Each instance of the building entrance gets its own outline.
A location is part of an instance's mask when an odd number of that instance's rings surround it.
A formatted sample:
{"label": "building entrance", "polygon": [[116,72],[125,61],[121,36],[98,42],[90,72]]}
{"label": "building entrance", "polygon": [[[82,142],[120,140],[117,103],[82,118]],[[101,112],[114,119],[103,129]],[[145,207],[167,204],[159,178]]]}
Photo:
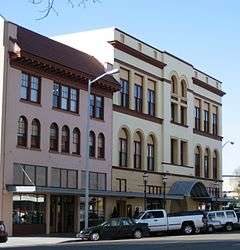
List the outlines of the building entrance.
{"label": "building entrance", "polygon": [[74,196],[57,196],[53,195],[52,194],[51,199],[50,212],[51,210],[50,217],[50,232],[53,233],[73,233],[74,231],[74,213],[75,207]]}

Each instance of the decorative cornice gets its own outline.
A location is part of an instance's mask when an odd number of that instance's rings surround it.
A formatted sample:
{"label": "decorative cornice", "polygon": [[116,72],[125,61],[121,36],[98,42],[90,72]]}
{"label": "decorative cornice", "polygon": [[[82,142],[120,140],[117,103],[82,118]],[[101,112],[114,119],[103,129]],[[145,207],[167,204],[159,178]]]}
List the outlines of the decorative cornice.
{"label": "decorative cornice", "polygon": [[137,112],[134,110],[130,110],[132,109],[127,108],[114,104],[113,107],[113,111],[119,112],[122,113],[138,118],[150,121],[155,123],[162,124],[163,120],[163,119],[152,116],[147,114]]}
{"label": "decorative cornice", "polygon": [[201,131],[194,129],[193,128],[193,133],[196,134],[201,135],[199,136],[204,136],[215,140],[222,141],[223,137],[222,136],[214,135],[209,133],[203,132],[205,131]]}
{"label": "decorative cornice", "polygon": [[219,89],[217,89],[217,88],[210,85],[194,77],[191,79],[193,80],[193,84],[194,84],[207,90],[217,95],[221,96],[221,97],[225,95],[226,93]]}
{"label": "decorative cornice", "polygon": [[109,41],[109,42],[113,47],[118,49],[137,58],[159,68],[163,69],[166,65],[166,64],[143,53],[131,47],[116,40],[112,40],[114,41]]}

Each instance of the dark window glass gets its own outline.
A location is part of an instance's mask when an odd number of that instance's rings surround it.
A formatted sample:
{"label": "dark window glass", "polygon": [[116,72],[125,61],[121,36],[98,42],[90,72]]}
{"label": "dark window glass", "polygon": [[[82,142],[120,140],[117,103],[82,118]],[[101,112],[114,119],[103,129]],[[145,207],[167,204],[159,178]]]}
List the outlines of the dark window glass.
{"label": "dark window glass", "polygon": [[118,183],[118,191],[121,192],[126,192],[127,190],[127,180],[125,179],[116,178],[116,179]]}
{"label": "dark window glass", "polygon": [[98,137],[98,158],[104,159],[103,158],[105,157],[105,139],[103,134],[101,132]]}
{"label": "dark window glass", "polygon": [[41,132],[40,124],[39,120],[35,119],[32,122],[32,127],[31,142],[31,147],[34,148],[40,148],[40,130]]}
{"label": "dark window glass", "polygon": [[104,118],[104,98],[100,96],[92,95],[90,97],[90,116],[91,118],[95,118],[103,120]]}
{"label": "dark window glass", "polygon": [[151,212],[153,216],[153,218],[164,218],[164,213],[161,211],[153,211]]}
{"label": "dark window glass", "polygon": [[70,135],[69,131],[69,128],[67,126],[63,126],[62,131],[62,152],[67,153],[69,153],[69,133]]}
{"label": "dark window glass", "polygon": [[147,166],[148,170],[153,171],[154,171],[154,145],[152,144],[148,144],[147,147],[147,154],[148,152],[147,159]]}
{"label": "dark window glass", "polygon": [[213,179],[217,179],[218,177],[218,164],[217,157],[216,152],[213,158]]}
{"label": "dark window glass", "polygon": [[213,133],[214,135],[218,135],[218,119],[217,114],[213,114],[212,119],[213,117],[213,125],[212,123],[213,127]]}
{"label": "dark window glass", "polygon": [[139,169],[141,169],[141,142],[135,141],[134,142],[134,168]]}
{"label": "dark window glass", "polygon": [[201,160],[200,156],[200,152],[199,148],[197,148],[197,152],[195,154],[195,175],[198,177],[200,177]]}
{"label": "dark window glass", "polygon": [[78,174],[77,170],[73,170],[56,168],[52,168],[51,171],[51,186],[55,187],[68,188],[78,188]]}
{"label": "dark window glass", "polygon": [[187,116],[187,108],[182,106],[181,107],[181,124],[183,125],[187,125],[187,118],[186,120]]}
{"label": "dark window glass", "polygon": [[77,154],[78,156],[80,153],[80,132],[78,128],[74,128],[73,133],[73,154]]}
{"label": "dark window glass", "polygon": [[148,89],[148,114],[152,116],[155,116],[155,91],[153,90]]}
{"label": "dark window glass", "polygon": [[52,123],[50,127],[50,150],[53,151],[58,151],[58,127],[56,123]]}
{"label": "dark window glass", "polygon": [[65,110],[77,113],[78,111],[78,90],[67,86],[56,83],[54,83],[53,88],[53,107],[63,109],[61,110]]}
{"label": "dark window glass", "polygon": [[204,132],[210,133],[209,132],[209,111],[205,110],[204,111]]}
{"label": "dark window glass", "polygon": [[40,78],[26,73],[22,73],[21,80],[21,99],[28,100],[26,101],[36,102],[36,103],[40,102]]}
{"label": "dark window glass", "polygon": [[17,145],[20,146],[27,147],[27,134],[28,126],[27,119],[23,116],[21,116],[18,121],[17,138]]}
{"label": "dark window glass", "polygon": [[129,82],[127,80],[121,79],[120,80],[121,87],[120,94],[120,105],[123,107],[129,107]]}
{"label": "dark window glass", "polygon": [[127,167],[127,139],[121,138],[119,138],[119,150],[120,148],[119,155],[119,166],[126,167]]}
{"label": "dark window glass", "polygon": [[[106,175],[105,173],[89,172],[89,188],[93,190],[106,190]],[[81,187],[84,188],[85,188],[85,171],[82,171],[81,174]]]}
{"label": "dark window glass", "polygon": [[204,158],[204,176],[205,178],[209,178],[209,154],[208,149],[205,153]]}
{"label": "dark window glass", "polygon": [[195,128],[196,130],[200,130],[201,118],[201,112],[200,108],[195,106]]}
{"label": "dark window glass", "polygon": [[140,112],[142,112],[142,86],[135,84],[134,92],[135,102],[135,111]]}
{"label": "dark window glass", "polygon": [[95,157],[95,140],[96,142],[95,137],[95,133],[92,131],[90,131],[89,138],[89,156],[91,157]]}

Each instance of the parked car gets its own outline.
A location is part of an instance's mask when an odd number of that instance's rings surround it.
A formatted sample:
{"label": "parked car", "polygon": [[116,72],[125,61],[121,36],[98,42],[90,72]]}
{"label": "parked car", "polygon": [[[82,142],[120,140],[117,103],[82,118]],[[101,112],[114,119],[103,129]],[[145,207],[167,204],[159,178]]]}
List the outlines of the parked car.
{"label": "parked car", "polygon": [[7,242],[8,238],[8,235],[6,231],[6,228],[3,221],[0,221],[0,243],[2,243]]}
{"label": "parked car", "polygon": [[150,232],[163,232],[176,230],[180,230],[185,234],[190,235],[188,234],[198,233],[203,229],[205,228],[207,220],[204,212],[199,210],[197,211],[191,211],[168,214],[167,214],[165,210],[148,210],[144,212],[141,212],[135,219],[137,223],[147,223],[150,230]]}
{"label": "parked car", "polygon": [[207,224],[207,230],[208,232],[212,232],[219,229],[223,229],[227,231],[231,231],[236,227],[238,226],[238,218],[236,212],[233,210],[223,210],[221,211],[209,211],[207,214],[208,221]]}
{"label": "parked car", "polygon": [[149,233],[148,225],[145,223],[135,223],[134,219],[126,218],[114,218],[108,220],[101,224],[97,226],[88,228],[87,230],[82,230],[76,237],[80,238],[82,240],[89,240],[96,241],[102,239],[107,239],[128,238],[134,238],[139,239],[150,234]]}

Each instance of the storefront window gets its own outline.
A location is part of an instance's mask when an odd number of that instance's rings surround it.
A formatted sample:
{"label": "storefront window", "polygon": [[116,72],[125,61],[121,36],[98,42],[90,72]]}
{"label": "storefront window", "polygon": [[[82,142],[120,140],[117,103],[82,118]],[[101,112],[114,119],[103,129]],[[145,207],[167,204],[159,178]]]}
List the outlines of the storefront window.
{"label": "storefront window", "polygon": [[26,224],[44,224],[45,222],[45,216],[46,200],[44,195],[20,194],[22,195],[14,195],[13,198],[13,224],[19,224],[17,225]]}

